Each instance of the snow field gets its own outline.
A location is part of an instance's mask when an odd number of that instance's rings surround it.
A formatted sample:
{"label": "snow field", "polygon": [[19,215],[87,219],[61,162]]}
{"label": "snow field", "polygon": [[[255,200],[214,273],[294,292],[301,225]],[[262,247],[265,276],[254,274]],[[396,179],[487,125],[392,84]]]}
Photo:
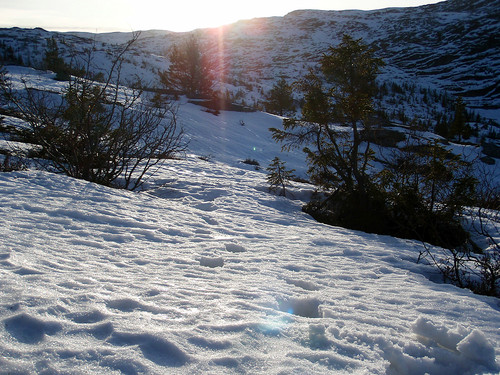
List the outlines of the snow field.
{"label": "snow field", "polygon": [[[312,190],[311,186],[294,183],[292,200],[269,194],[265,174],[240,161],[248,158],[257,160],[263,170],[280,150],[270,138],[268,128],[281,126],[281,118],[261,113],[222,112],[218,117],[205,112],[202,107],[180,101],[178,119],[190,140],[190,153],[185,159],[168,161],[139,193],[111,189],[83,181],[38,171],[0,173],[0,374],[171,374],[260,374],[486,374],[500,371],[496,355],[499,349],[499,300],[476,295],[440,282],[440,278],[431,267],[416,263],[421,243],[364,233],[319,224],[300,211]],[[305,170],[303,155],[298,152],[279,156],[301,175]],[[62,89],[48,74],[36,73],[37,86],[56,91]],[[18,67],[12,71],[19,83],[21,75],[35,74]]]}
{"label": "snow field", "polygon": [[302,203],[266,193],[264,173],[216,162],[207,162],[191,156],[185,160],[169,161],[143,194],[111,189],[58,175],[33,171],[0,174],[0,358],[0,373],[92,373],[127,374],[150,373],[223,374],[227,373],[312,374],[336,373],[375,374],[461,374],[494,373],[499,370],[494,351],[498,350],[498,301],[427,279],[432,270],[415,262],[420,244],[415,242],[320,225],[299,210]]}

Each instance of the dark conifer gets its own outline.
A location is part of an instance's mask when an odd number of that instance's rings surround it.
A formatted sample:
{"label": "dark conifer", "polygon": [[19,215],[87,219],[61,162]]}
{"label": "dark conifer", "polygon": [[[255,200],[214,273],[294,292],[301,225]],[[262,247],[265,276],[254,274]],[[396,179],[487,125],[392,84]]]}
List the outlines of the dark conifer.
{"label": "dark conifer", "polygon": [[267,169],[268,173],[267,179],[270,185],[269,191],[280,191],[280,196],[286,196],[286,190],[290,183],[290,180],[294,178],[293,171],[294,173],[295,169],[287,170],[285,166],[285,162],[281,161],[278,157],[275,157],[272,162]]}
{"label": "dark conifer", "polygon": [[283,116],[291,115],[295,110],[292,86],[288,84],[284,78],[281,78],[273,87],[268,94],[266,99],[265,104],[266,111]]}

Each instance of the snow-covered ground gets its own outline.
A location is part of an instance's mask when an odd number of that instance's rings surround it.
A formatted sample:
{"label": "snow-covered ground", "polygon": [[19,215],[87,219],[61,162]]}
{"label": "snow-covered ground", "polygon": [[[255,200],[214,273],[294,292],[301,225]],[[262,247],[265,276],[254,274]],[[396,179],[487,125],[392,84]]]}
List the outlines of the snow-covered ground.
{"label": "snow-covered ground", "polygon": [[[0,174],[0,374],[426,374],[495,374],[500,372],[500,304],[497,298],[478,296],[442,282],[431,266],[415,263],[422,247],[419,242],[363,233],[319,224],[300,210],[312,187],[294,183],[292,200],[268,193],[265,173],[239,161],[248,158],[258,160],[263,169],[279,151],[266,129],[280,125],[280,118],[261,113],[223,112],[217,117],[192,104],[180,103],[178,117],[191,141],[189,154],[181,160],[168,160],[141,193],[117,190],[59,175],[33,170]],[[290,168],[304,169],[301,153],[285,156]]]}
{"label": "snow-covered ground", "polygon": [[170,161],[161,172],[162,185],[142,193],[115,190],[62,176],[37,171],[0,173],[0,235],[2,239],[0,253],[0,373],[158,373],[213,374],[218,373],[315,374],[334,373],[387,374],[472,374],[498,371],[494,351],[499,349],[499,300],[475,295],[466,290],[429,281],[430,268],[415,263],[420,247],[419,243],[320,225],[300,211],[300,203],[267,193],[264,173],[193,158],[179,161]]}

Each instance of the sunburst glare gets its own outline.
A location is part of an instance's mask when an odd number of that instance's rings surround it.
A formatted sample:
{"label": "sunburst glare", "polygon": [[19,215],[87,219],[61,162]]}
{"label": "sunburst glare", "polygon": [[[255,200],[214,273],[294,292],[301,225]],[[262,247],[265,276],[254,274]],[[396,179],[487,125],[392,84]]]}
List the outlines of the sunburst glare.
{"label": "sunburst glare", "polygon": [[[345,9],[345,3],[337,0],[298,0],[276,1],[256,0],[249,2],[238,2],[226,0],[166,2],[161,0],[144,0],[140,2],[127,0],[127,4],[130,9],[128,23],[135,30],[159,29],[175,31],[189,31],[199,28],[216,27],[235,22],[239,20],[258,17],[281,16],[296,9],[323,9],[338,10]],[[409,0],[404,1],[398,0],[358,0],[348,4],[351,9],[373,9],[396,6],[415,6],[439,1]]]}
{"label": "sunburst glare", "polygon": [[[232,23],[239,20],[260,17],[281,16],[298,9],[342,10],[346,8],[345,2],[338,0],[298,0],[274,1],[256,0],[248,2],[238,2],[227,0],[215,0],[209,1],[193,0],[176,2],[157,0],[88,0],[84,2],[71,2],[60,0],[18,0],[14,2],[10,0],[0,0],[2,15],[0,19],[0,27],[42,27],[49,30],[68,31],[83,31],[98,32],[144,30],[158,29],[181,32],[194,30],[200,28],[212,28]],[[440,0],[356,0],[349,3],[348,7],[352,9],[378,9],[386,7],[409,7],[438,2]]]}

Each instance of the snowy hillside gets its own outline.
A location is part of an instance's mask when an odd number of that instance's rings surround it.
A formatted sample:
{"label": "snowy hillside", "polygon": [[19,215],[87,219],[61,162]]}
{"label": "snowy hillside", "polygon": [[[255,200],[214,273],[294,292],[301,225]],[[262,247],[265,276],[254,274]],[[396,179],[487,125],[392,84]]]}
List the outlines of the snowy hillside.
{"label": "snowy hillside", "polygon": [[[499,18],[500,0],[484,0],[471,2],[462,0],[449,0],[440,3],[413,8],[393,8],[371,11],[326,11],[306,10],[293,12],[283,17],[261,18],[241,21],[215,29],[204,29],[195,31],[208,46],[209,52],[218,66],[218,74],[223,80],[222,88],[229,90],[238,99],[254,106],[262,97],[282,75],[292,82],[303,75],[311,64],[316,64],[326,48],[339,43],[344,33],[360,38],[374,47],[387,64],[380,80],[386,82],[411,83],[420,88],[445,91],[452,95],[461,95],[469,107],[494,120],[500,121],[500,93],[499,89],[500,55],[500,23]],[[109,33],[101,34],[48,32],[39,28],[31,30],[14,28],[0,30],[0,52],[7,53],[29,65],[40,66],[47,38],[55,36],[67,60],[71,61],[71,52],[93,47],[96,51],[96,68],[107,68],[106,52],[118,43],[123,43],[131,38],[131,33]],[[157,72],[168,67],[167,51],[175,43],[180,44],[191,33],[177,33],[153,30],[143,32],[127,58],[126,71],[131,79],[137,74],[151,86],[158,86]],[[423,116],[427,113],[424,108],[415,115]]]}
{"label": "snowy hillside", "polygon": [[[277,155],[300,177],[307,177],[303,152],[281,153],[268,128],[281,128],[283,118],[262,112],[210,111],[181,97],[176,103],[177,122],[189,143],[188,152],[166,161],[152,177],[147,178],[140,192],[119,190],[31,168],[27,170],[0,173],[0,374],[308,374],[467,375],[500,373],[500,299],[482,296],[443,282],[443,276],[421,256],[423,243],[319,224],[300,209],[311,197],[314,186],[293,181],[287,199],[269,192],[265,169]],[[240,103],[257,104],[281,75],[292,81],[301,76],[327,46],[337,43],[345,31],[372,44],[388,64],[380,78],[389,94],[377,102],[403,120],[387,122],[385,130],[409,132],[405,117],[433,121],[449,100],[444,91],[460,95],[483,116],[500,122],[498,19],[499,0],[474,2],[451,0],[425,7],[364,12],[297,11],[283,17],[242,21],[217,29],[198,30],[218,65],[224,85]],[[16,93],[32,86],[39,92],[62,93],[68,83],[54,80],[55,73],[32,69],[41,65],[48,38],[54,36],[67,62],[83,56],[70,54],[93,48],[93,69],[109,70],[111,52],[131,37],[126,33],[97,34],[61,33],[13,28],[0,30],[0,52],[8,58],[7,75]],[[146,30],[125,58],[122,74],[132,81],[138,76],[152,88],[158,83],[157,71],[167,68],[166,50],[190,34]],[[473,122],[479,134],[462,144],[444,140],[431,132],[411,129],[416,138],[441,140],[446,149],[476,163],[473,168],[500,182],[498,130],[494,122]],[[0,164],[6,154],[29,150],[33,146],[17,143],[7,128],[26,126],[11,110],[1,108]],[[374,145],[377,169],[391,151]],[[493,152],[487,158],[484,143],[485,138]],[[439,256],[441,248],[429,247]]]}
{"label": "snowy hillside", "polygon": [[415,242],[324,226],[301,213],[299,204],[267,193],[263,174],[228,165],[190,159],[169,162],[161,172],[163,185],[141,194],[113,190],[85,182],[42,172],[17,172],[0,174],[2,248],[0,252],[1,287],[0,294],[0,373],[122,373],[126,374],[149,373],[218,374],[226,373],[307,374],[342,373],[375,374],[467,374],[496,373],[500,368],[494,361],[500,340],[498,299],[476,296],[465,290],[432,281],[432,269],[415,263],[421,245]]}
{"label": "snowy hillside", "polygon": [[[279,126],[281,118],[262,113],[223,112],[217,117],[201,107],[181,101],[177,115],[191,141],[189,154],[183,159],[167,161],[141,193],[112,189],[79,180],[35,170],[0,173],[0,374],[9,374],[381,374],[494,374],[500,372],[500,304],[497,298],[474,295],[469,291],[445,284],[432,266],[417,262],[422,243],[365,233],[319,224],[300,210],[312,191],[311,185],[294,183],[292,200],[268,193],[266,174],[240,161],[255,158],[264,169],[280,149],[270,138],[268,128]],[[52,81],[53,74],[15,67],[8,68],[15,85],[24,76],[36,81],[38,87],[58,92],[64,83]],[[301,174],[305,167],[301,153],[281,156]]]}

